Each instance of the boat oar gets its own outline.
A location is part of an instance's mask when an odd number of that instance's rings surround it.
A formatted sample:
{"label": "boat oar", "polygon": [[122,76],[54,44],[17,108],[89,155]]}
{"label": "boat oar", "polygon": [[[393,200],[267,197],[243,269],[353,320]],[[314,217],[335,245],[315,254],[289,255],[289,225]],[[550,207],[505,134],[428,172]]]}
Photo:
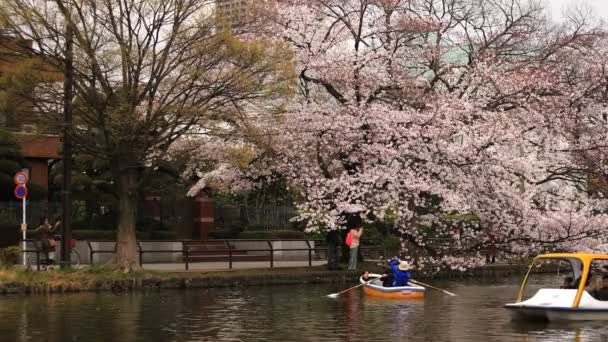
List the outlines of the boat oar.
{"label": "boat oar", "polygon": [[435,287],[431,285],[427,284],[411,279],[410,278],[409,282],[425,287],[426,287],[440,291],[451,296],[457,296],[457,295],[453,293],[446,290]]}
{"label": "boat oar", "polygon": [[360,287],[369,283],[378,278],[372,278],[374,279],[370,279],[370,280],[347,289],[337,293],[334,293],[327,295],[327,297],[332,298],[336,298],[340,295],[347,292]]}

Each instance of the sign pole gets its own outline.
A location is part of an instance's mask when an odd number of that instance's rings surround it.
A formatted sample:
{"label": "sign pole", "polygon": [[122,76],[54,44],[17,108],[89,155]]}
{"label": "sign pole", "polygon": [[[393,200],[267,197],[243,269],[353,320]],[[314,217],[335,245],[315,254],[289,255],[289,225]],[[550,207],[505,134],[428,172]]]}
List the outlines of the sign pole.
{"label": "sign pole", "polygon": [[[22,202],[23,209],[22,212],[23,212],[22,219],[22,237],[23,241],[22,244],[23,251],[27,250],[26,249],[26,201],[26,197],[23,197]],[[26,254],[27,253],[23,252],[23,266],[26,266]]]}
{"label": "sign pole", "polygon": [[22,234],[22,246],[23,262],[23,266],[27,265],[26,243],[26,231],[27,227],[26,220],[26,199],[28,192],[26,185],[28,178],[27,174],[23,172],[19,172],[14,175],[13,179],[16,185],[14,192],[15,197],[22,200],[22,222],[21,226]]}

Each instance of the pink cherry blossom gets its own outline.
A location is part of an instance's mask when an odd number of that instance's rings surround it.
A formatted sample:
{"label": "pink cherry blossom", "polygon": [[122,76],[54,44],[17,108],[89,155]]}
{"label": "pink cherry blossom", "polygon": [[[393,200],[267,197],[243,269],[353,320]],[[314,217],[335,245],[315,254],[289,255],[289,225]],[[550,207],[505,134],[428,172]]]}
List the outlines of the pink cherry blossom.
{"label": "pink cherry blossom", "polygon": [[301,219],[306,221],[310,230],[343,228],[343,213],[358,211],[368,223],[389,221],[402,239],[403,254],[421,265],[461,269],[479,264],[490,249],[507,256],[525,256],[551,250],[593,250],[607,241],[603,231],[608,224],[607,203],[600,183],[606,179],[608,129],[607,118],[608,82],[605,33],[592,22],[576,17],[559,27],[546,19],[544,9],[534,1],[480,2],[460,0],[445,1],[369,0],[278,0],[266,19],[263,35],[291,46],[298,82],[298,91],[282,114],[254,122],[268,140],[253,146],[259,159],[244,171],[224,163],[200,177],[191,194],[214,181],[232,191],[246,189],[245,183],[279,175],[287,179],[291,189],[303,198],[297,205]]}

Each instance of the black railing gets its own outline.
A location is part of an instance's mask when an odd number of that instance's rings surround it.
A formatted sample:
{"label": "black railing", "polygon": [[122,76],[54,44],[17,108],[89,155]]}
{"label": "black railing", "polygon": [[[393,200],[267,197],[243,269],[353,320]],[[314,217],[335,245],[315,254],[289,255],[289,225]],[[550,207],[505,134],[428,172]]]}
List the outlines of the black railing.
{"label": "black railing", "polygon": [[100,254],[109,253],[114,254],[116,251],[116,244],[112,250],[94,250],[92,244],[90,243],[95,242],[116,242],[112,240],[97,240],[93,241],[87,240],[86,242],[89,248],[89,264],[93,264],[94,253],[95,254]]}
{"label": "black railing", "polygon": [[[212,240],[202,241],[182,240],[184,252],[183,259],[185,265],[185,269],[189,271],[190,257],[192,256],[192,252],[223,252],[228,251],[228,269],[233,269],[234,257],[235,253],[260,252],[267,252],[269,257],[269,264],[270,268],[274,268],[275,260],[275,252],[279,252],[284,251],[289,252],[308,251],[308,266],[312,266],[312,256],[314,251],[327,250],[327,246],[321,247],[312,247],[310,242],[319,242],[323,240],[294,239],[232,239],[228,240]],[[278,242],[276,241],[289,242],[305,242],[307,247],[305,248],[274,248],[272,242]],[[237,249],[232,245],[236,242],[265,242],[268,246],[268,248],[239,248]],[[188,246],[188,243],[201,243],[203,242],[223,242],[226,247],[225,249],[218,249],[200,248],[200,246]]]}
{"label": "black railing", "polygon": [[[209,262],[207,261],[191,261],[196,252],[216,253],[227,252],[228,258],[228,268],[232,270],[235,257],[238,253],[257,252],[266,252],[269,258],[269,264],[270,268],[274,268],[275,264],[275,253],[280,252],[298,252],[307,251],[308,267],[312,266],[313,256],[314,252],[323,251],[327,252],[328,247],[323,244],[325,240],[295,239],[230,239],[228,240],[165,240],[161,241],[153,240],[147,240],[137,241],[137,249],[140,265],[144,264],[144,255],[148,253],[153,254],[158,253],[173,254],[180,253],[186,271],[190,269],[190,264],[196,263]],[[116,245],[114,240],[85,240],[89,249],[89,263],[93,263],[95,254],[112,254],[116,253]],[[144,249],[141,244],[147,242],[154,242],[181,243],[182,249]],[[272,243],[277,241],[286,242],[305,242],[306,248],[275,248]],[[265,242],[269,248],[235,248],[234,244],[239,242],[243,243],[250,242]],[[38,271],[40,268],[40,255],[43,251],[37,249],[25,249],[22,253],[36,253],[36,264]],[[223,242],[225,248],[213,248],[198,246],[194,244],[205,244],[203,243]],[[95,249],[92,243],[114,243],[114,248],[110,249]],[[361,250],[381,250],[383,246],[377,245],[361,246]],[[26,242],[34,242],[37,240],[29,239]],[[218,255],[208,255],[211,257],[218,257]]]}
{"label": "black railing", "polygon": [[[36,239],[26,239],[25,242],[28,243],[34,243],[34,249],[30,249],[26,248],[25,250],[21,250],[21,254],[25,254],[27,261],[27,255],[30,253],[35,253],[36,255],[36,263],[35,263],[37,272],[38,271],[40,271],[42,258],[41,260],[40,255],[44,253],[48,256],[47,252],[43,251],[35,244],[40,240]],[[24,240],[20,240],[22,241],[19,241],[19,246],[21,247],[23,243]],[[55,247],[54,247],[48,252],[55,252]],[[20,259],[19,263],[21,263],[23,259]]]}

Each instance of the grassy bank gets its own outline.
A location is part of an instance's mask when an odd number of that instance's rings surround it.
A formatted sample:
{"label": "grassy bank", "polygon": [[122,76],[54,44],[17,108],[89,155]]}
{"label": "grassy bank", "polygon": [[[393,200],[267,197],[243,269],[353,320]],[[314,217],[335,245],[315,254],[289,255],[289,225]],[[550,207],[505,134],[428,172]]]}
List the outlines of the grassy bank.
{"label": "grassy bank", "polygon": [[[182,271],[168,272],[144,270],[125,274],[98,266],[93,266],[81,269],[56,270],[43,272],[27,271],[15,268],[9,269],[0,269],[0,294],[58,293],[90,291],[105,291],[124,292],[143,289],[175,289],[227,287],[325,283],[335,283],[350,285],[356,283],[360,271],[328,271],[325,266],[289,268],[257,269],[242,269],[238,270],[189,272]],[[416,279],[449,279],[470,277],[481,278],[499,278],[522,274],[525,270],[525,266],[509,265],[491,265],[469,270],[465,272],[448,271],[426,275],[422,272],[415,272]],[[365,263],[359,268],[373,272],[382,272],[375,263]]]}
{"label": "grassy bank", "polygon": [[261,269],[199,272],[166,272],[145,270],[126,274],[95,266],[77,270],[57,270],[42,272],[27,271],[18,269],[0,269],[0,294],[55,293],[90,291],[109,291],[122,292],[140,289],[183,288],[207,288],[241,286],[298,284],[315,283],[353,283],[356,279],[359,272],[328,271],[323,267]]}
{"label": "grassy bank", "polygon": [[163,278],[162,274],[154,272],[135,272],[127,274],[112,271],[99,267],[94,267],[78,270],[72,269],[41,272],[28,271],[14,268],[6,269],[0,269],[0,291],[9,289],[9,292],[23,292],[34,293],[57,292],[66,292],[85,291],[102,287],[106,283],[130,281],[140,281],[147,278],[154,277]]}

